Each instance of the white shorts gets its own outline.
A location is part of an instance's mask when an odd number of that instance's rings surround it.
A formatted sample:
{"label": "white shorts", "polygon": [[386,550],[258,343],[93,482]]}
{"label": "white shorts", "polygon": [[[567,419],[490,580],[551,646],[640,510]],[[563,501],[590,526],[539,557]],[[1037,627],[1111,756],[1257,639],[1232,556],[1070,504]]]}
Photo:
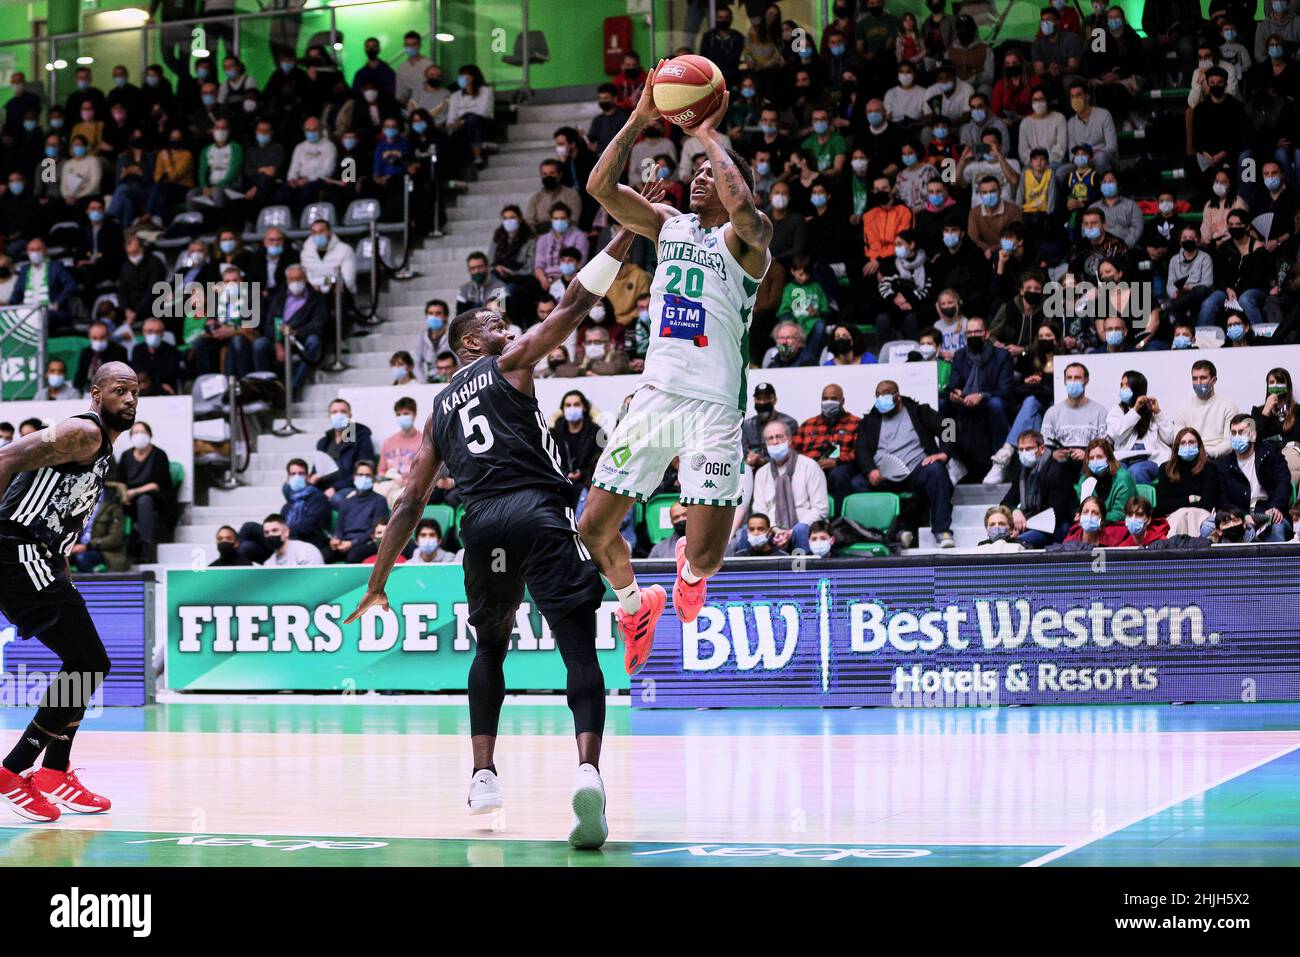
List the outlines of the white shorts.
{"label": "white shorts", "polygon": [[591,485],[644,501],[661,485],[664,473],[675,456],[680,456],[679,475],[682,503],[728,506],[741,505],[741,476],[744,465],[741,434],[742,410],[709,400],[682,397],[645,384],[634,394],[627,413],[617,426],[596,467]]}

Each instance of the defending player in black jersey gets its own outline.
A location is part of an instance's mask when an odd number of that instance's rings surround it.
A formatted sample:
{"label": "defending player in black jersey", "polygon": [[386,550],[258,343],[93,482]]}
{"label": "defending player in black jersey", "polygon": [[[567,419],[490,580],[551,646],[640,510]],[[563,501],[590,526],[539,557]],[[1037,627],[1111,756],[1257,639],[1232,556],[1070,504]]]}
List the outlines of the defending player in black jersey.
{"label": "defending player in black jersey", "polygon": [[347,623],[374,606],[388,608],[384,586],[397,557],[416,527],[442,466],[452,475],[467,507],[460,526],[466,590],[478,647],[467,679],[474,767],[469,799],[471,813],[488,813],[503,806],[494,764],[494,750],[505,689],[503,663],[525,586],[548,622],[566,666],[568,704],[574,716],[579,763],[569,841],[576,847],[599,848],[607,837],[604,788],[598,770],[604,715],[605,684],[596,653],[596,612],[605,590],[590,556],[577,535],[573,509],[578,492],[566,476],[534,394],[533,367],[567,339],[610,286],[634,236],[620,229],[607,248],[580,271],[548,318],[516,337],[507,332],[507,320],[488,308],[458,314],[449,328],[450,345],[463,364],[437,397],[403,492],[390,518],[365,595]]}
{"label": "defending player in black jersey", "polygon": [[[0,767],[0,798],[26,819],[45,822],[58,820],[61,807],[84,814],[109,810],[109,800],[86,789],[70,769],[70,749],[91,697],[110,669],[109,659],[84,602],[70,580],[66,558],[101,496],[104,478],[112,464],[112,445],[120,433],[130,429],[135,419],[139,388],[135,372],[123,362],[109,362],[100,367],[92,384],[90,410],[19,439],[0,450],[0,610],[23,638],[36,637],[61,658],[61,670],[49,684],[35,717]],[[42,769],[30,771],[43,750]]]}

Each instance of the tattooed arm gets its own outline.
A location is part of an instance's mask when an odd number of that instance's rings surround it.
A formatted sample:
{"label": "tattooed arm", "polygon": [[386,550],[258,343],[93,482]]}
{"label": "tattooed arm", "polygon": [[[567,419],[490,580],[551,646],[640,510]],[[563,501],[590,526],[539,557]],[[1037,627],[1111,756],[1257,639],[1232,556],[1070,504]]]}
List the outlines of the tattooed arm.
{"label": "tattooed arm", "polygon": [[0,450],[0,496],[4,493],[14,476],[25,471],[33,471],[42,467],[75,462],[87,465],[94,460],[102,440],[100,427],[86,418],[68,418],[52,426],[16,439],[11,444]]}
{"label": "tattooed arm", "polygon": [[661,119],[653,101],[653,81],[657,67],[648,74],[636,108],[624,126],[603,152],[588,178],[587,190],[618,223],[653,241],[657,240],[661,226],[668,219],[679,214],[677,210],[669,205],[651,202],[629,186],[620,183],[619,179],[628,162],[633,147],[642,130]]}
{"label": "tattooed arm", "polygon": [[700,142],[709,161],[716,190],[723,205],[729,213],[733,234],[745,247],[738,258],[747,269],[751,267],[744,259],[757,260],[759,265],[750,271],[761,272],[761,265],[774,231],[770,219],[755,207],[753,194],[735,163],[728,154],[728,139],[717,131],[717,127],[726,117],[729,106],[729,91],[715,112],[690,131]]}

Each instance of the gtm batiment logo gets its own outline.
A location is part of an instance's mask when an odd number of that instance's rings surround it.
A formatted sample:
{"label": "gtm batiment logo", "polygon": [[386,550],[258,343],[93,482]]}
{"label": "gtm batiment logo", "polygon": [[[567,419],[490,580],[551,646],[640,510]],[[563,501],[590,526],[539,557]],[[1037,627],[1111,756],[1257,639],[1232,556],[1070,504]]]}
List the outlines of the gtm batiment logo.
{"label": "gtm batiment logo", "polygon": [[151,894],[82,894],[75,885],[68,894],[56,894],[51,899],[50,927],[66,929],[106,928],[130,928],[136,938],[148,937],[151,932]]}

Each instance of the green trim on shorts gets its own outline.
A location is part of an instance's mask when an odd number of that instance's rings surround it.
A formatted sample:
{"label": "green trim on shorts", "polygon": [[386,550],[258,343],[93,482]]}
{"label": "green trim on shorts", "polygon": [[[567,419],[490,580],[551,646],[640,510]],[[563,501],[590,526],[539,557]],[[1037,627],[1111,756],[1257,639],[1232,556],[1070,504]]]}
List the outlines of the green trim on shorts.
{"label": "green trim on shorts", "polygon": [[679,500],[682,505],[695,505],[726,506],[737,507],[742,504],[742,498],[730,499],[710,499],[686,497],[682,496]]}
{"label": "green trim on shorts", "polygon": [[591,485],[618,495],[632,498],[639,502],[647,502],[650,497],[635,492],[622,489],[593,480]]}

